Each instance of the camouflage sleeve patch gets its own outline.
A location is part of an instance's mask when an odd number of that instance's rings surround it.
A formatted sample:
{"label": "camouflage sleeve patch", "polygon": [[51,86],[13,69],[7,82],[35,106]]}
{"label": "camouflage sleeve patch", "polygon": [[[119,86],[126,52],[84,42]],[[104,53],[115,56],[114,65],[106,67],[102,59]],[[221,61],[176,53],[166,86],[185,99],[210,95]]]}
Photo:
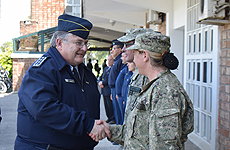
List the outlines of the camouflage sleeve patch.
{"label": "camouflage sleeve patch", "polygon": [[34,62],[33,67],[40,67],[45,61],[45,59],[46,61],[48,57],[43,56],[41,57]]}

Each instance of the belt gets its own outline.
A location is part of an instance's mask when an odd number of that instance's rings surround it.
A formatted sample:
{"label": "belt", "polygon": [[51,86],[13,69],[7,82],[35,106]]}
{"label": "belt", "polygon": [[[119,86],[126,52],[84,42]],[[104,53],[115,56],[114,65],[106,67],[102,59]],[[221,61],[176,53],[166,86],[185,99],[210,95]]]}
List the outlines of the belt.
{"label": "belt", "polygon": [[[16,142],[17,141],[21,143],[23,143],[27,145],[30,145],[36,148],[36,149],[43,150],[65,150],[61,148],[58,148],[54,147],[49,144],[48,146],[44,145],[42,145],[35,143],[29,142],[23,139],[19,136],[17,136],[16,138]],[[81,149],[84,150],[91,150],[95,149],[92,147],[87,148]]]}
{"label": "belt", "polygon": [[54,147],[49,144],[46,149],[47,150],[65,150],[63,149],[62,149]]}
{"label": "belt", "polygon": [[36,149],[43,150],[65,150],[63,149],[58,148],[51,146],[50,143],[47,147],[47,145],[41,145],[36,143],[30,142],[29,142],[25,140],[19,136],[17,136],[16,139],[18,142],[28,144],[26,145],[30,145],[36,148]]}

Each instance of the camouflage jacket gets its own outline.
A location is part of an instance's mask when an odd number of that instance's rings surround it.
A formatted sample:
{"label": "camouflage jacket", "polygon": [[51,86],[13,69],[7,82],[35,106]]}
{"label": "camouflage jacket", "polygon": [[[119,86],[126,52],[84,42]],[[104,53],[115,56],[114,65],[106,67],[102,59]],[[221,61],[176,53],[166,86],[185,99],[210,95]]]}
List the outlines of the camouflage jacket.
{"label": "camouflage jacket", "polygon": [[136,69],[135,73],[131,76],[131,80],[129,85],[129,89],[128,93],[126,107],[128,104],[128,106],[132,105],[133,102],[141,91],[143,86],[147,84],[149,81],[150,80],[146,77],[142,75],[138,74],[138,69]]}
{"label": "camouflage jacket", "polygon": [[187,139],[187,135],[193,131],[194,119],[194,114],[193,105],[183,87],[178,80],[175,75],[171,73],[168,69],[167,71],[162,72],[153,80],[143,87],[142,91],[138,95],[134,101],[130,105],[126,107],[125,121],[124,125],[110,126],[110,130],[112,134],[111,141],[115,141],[120,144],[124,144],[124,150],[136,149],[141,150],[178,149],[184,149],[184,143]]}

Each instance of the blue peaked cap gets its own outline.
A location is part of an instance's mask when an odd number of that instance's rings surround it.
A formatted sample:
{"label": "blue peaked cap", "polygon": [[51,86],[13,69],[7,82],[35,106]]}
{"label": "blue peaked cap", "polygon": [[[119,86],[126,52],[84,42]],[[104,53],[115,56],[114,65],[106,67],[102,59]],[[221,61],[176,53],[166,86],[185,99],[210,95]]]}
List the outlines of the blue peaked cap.
{"label": "blue peaked cap", "polygon": [[115,45],[122,45],[124,44],[116,39],[112,41],[112,45],[114,46]]}
{"label": "blue peaked cap", "polygon": [[113,45],[114,44],[110,45],[110,51],[112,49]]}
{"label": "blue peaked cap", "polygon": [[71,33],[84,39],[87,39],[90,31],[91,30],[93,26],[92,23],[85,19],[74,16],[69,15],[67,14],[63,14],[58,17],[58,25],[57,30],[60,31],[65,31]]}

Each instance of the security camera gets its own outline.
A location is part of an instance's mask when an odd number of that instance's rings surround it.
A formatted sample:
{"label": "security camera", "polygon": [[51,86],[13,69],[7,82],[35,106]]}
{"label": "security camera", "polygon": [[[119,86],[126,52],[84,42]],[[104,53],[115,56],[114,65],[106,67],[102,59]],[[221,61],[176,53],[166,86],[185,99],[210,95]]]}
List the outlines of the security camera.
{"label": "security camera", "polygon": [[110,20],[111,27],[112,26],[114,26],[116,22],[115,20]]}

